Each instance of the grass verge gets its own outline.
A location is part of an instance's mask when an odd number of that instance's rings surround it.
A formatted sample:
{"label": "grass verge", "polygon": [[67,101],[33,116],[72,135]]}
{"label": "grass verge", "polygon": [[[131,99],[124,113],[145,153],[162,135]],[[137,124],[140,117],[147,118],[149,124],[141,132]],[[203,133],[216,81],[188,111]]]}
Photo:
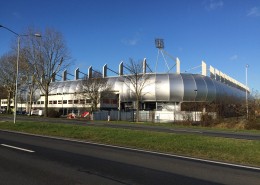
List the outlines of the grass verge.
{"label": "grass verge", "polygon": [[214,160],[234,163],[247,165],[260,166],[260,141],[239,140],[237,139],[222,138],[203,136],[188,134],[178,134],[131,130],[99,127],[92,127],[81,125],[53,124],[42,122],[33,122],[27,121],[25,122],[19,122],[16,124],[9,122],[0,122],[0,129],[12,130],[17,131],[37,134],[54,136],[78,139],[102,143],[114,145],[123,146],[148,150],[167,153],[177,154]]}

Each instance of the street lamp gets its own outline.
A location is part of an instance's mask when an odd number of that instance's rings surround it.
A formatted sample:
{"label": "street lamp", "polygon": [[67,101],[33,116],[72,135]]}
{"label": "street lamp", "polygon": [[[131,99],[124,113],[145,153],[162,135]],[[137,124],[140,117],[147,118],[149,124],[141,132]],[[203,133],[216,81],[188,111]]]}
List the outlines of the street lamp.
{"label": "street lamp", "polygon": [[14,117],[14,124],[16,123],[16,119],[17,103],[17,99],[18,87],[18,83],[19,67],[19,60],[20,44],[20,38],[23,36],[32,36],[41,37],[41,35],[37,33],[29,35],[21,35],[6,27],[2,25],[0,25],[0,28],[3,28],[16,35],[17,37],[17,58],[16,65],[17,63],[16,74],[15,90],[15,97],[14,104],[15,102]]}
{"label": "street lamp", "polygon": [[196,89],[193,91],[195,92],[195,96],[194,100],[195,104],[195,123],[197,120],[197,101],[196,103],[197,94],[198,90]]}
{"label": "street lamp", "polygon": [[248,111],[249,113],[248,108],[248,91],[247,93],[248,89],[247,91],[248,88],[247,79],[248,81],[247,77],[248,73],[247,73],[249,65],[247,63],[245,67],[246,67],[246,115],[248,120]]}

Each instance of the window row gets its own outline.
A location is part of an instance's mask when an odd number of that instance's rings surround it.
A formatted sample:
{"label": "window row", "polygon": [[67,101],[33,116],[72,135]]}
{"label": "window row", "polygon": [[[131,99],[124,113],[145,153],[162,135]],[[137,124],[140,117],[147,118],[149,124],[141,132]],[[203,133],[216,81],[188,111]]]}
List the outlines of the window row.
{"label": "window row", "polygon": [[49,104],[82,104],[91,103],[91,100],[88,99],[84,100],[86,99],[81,99],[79,100],[49,100]]}
{"label": "window row", "polygon": [[110,104],[117,105],[118,104],[118,100],[116,99],[103,99],[102,102],[104,104]]}

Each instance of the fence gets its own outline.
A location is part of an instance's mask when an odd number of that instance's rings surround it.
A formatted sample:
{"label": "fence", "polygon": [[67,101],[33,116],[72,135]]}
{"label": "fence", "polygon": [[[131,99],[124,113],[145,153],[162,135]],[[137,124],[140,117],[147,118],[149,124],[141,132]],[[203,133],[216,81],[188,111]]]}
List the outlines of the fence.
{"label": "fence", "polygon": [[128,112],[120,111],[101,111],[97,112],[94,112],[93,115],[93,120],[108,120],[108,116],[110,116],[110,120],[113,121],[117,120],[128,121],[134,121],[134,111],[126,111]]}
{"label": "fence", "polygon": [[[201,121],[202,112],[198,112],[174,111],[140,111],[139,114],[139,121],[148,122],[166,122],[185,121]],[[101,111],[97,112],[93,112],[93,119],[96,120],[108,120],[108,116],[110,116],[110,120],[113,121],[135,121],[136,119],[136,112],[134,111]],[[213,119],[216,115],[214,113],[210,113],[213,117]]]}

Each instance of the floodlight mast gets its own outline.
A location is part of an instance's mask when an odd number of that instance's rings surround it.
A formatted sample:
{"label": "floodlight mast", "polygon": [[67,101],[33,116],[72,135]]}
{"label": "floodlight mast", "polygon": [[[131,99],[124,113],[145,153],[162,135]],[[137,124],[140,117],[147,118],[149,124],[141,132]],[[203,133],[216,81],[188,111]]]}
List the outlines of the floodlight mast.
{"label": "floodlight mast", "polygon": [[156,48],[160,49],[164,49],[164,40],[162,39],[157,38],[156,40],[155,38],[155,42]]}
{"label": "floodlight mast", "polygon": [[155,41],[156,48],[158,48],[158,52],[157,56],[156,67],[155,72],[157,72],[157,69],[159,56],[160,52],[161,54],[162,55],[166,66],[167,66],[168,70],[169,73],[170,69],[169,66],[165,58],[164,53],[165,52],[164,49],[164,39],[158,38],[156,38]]}

